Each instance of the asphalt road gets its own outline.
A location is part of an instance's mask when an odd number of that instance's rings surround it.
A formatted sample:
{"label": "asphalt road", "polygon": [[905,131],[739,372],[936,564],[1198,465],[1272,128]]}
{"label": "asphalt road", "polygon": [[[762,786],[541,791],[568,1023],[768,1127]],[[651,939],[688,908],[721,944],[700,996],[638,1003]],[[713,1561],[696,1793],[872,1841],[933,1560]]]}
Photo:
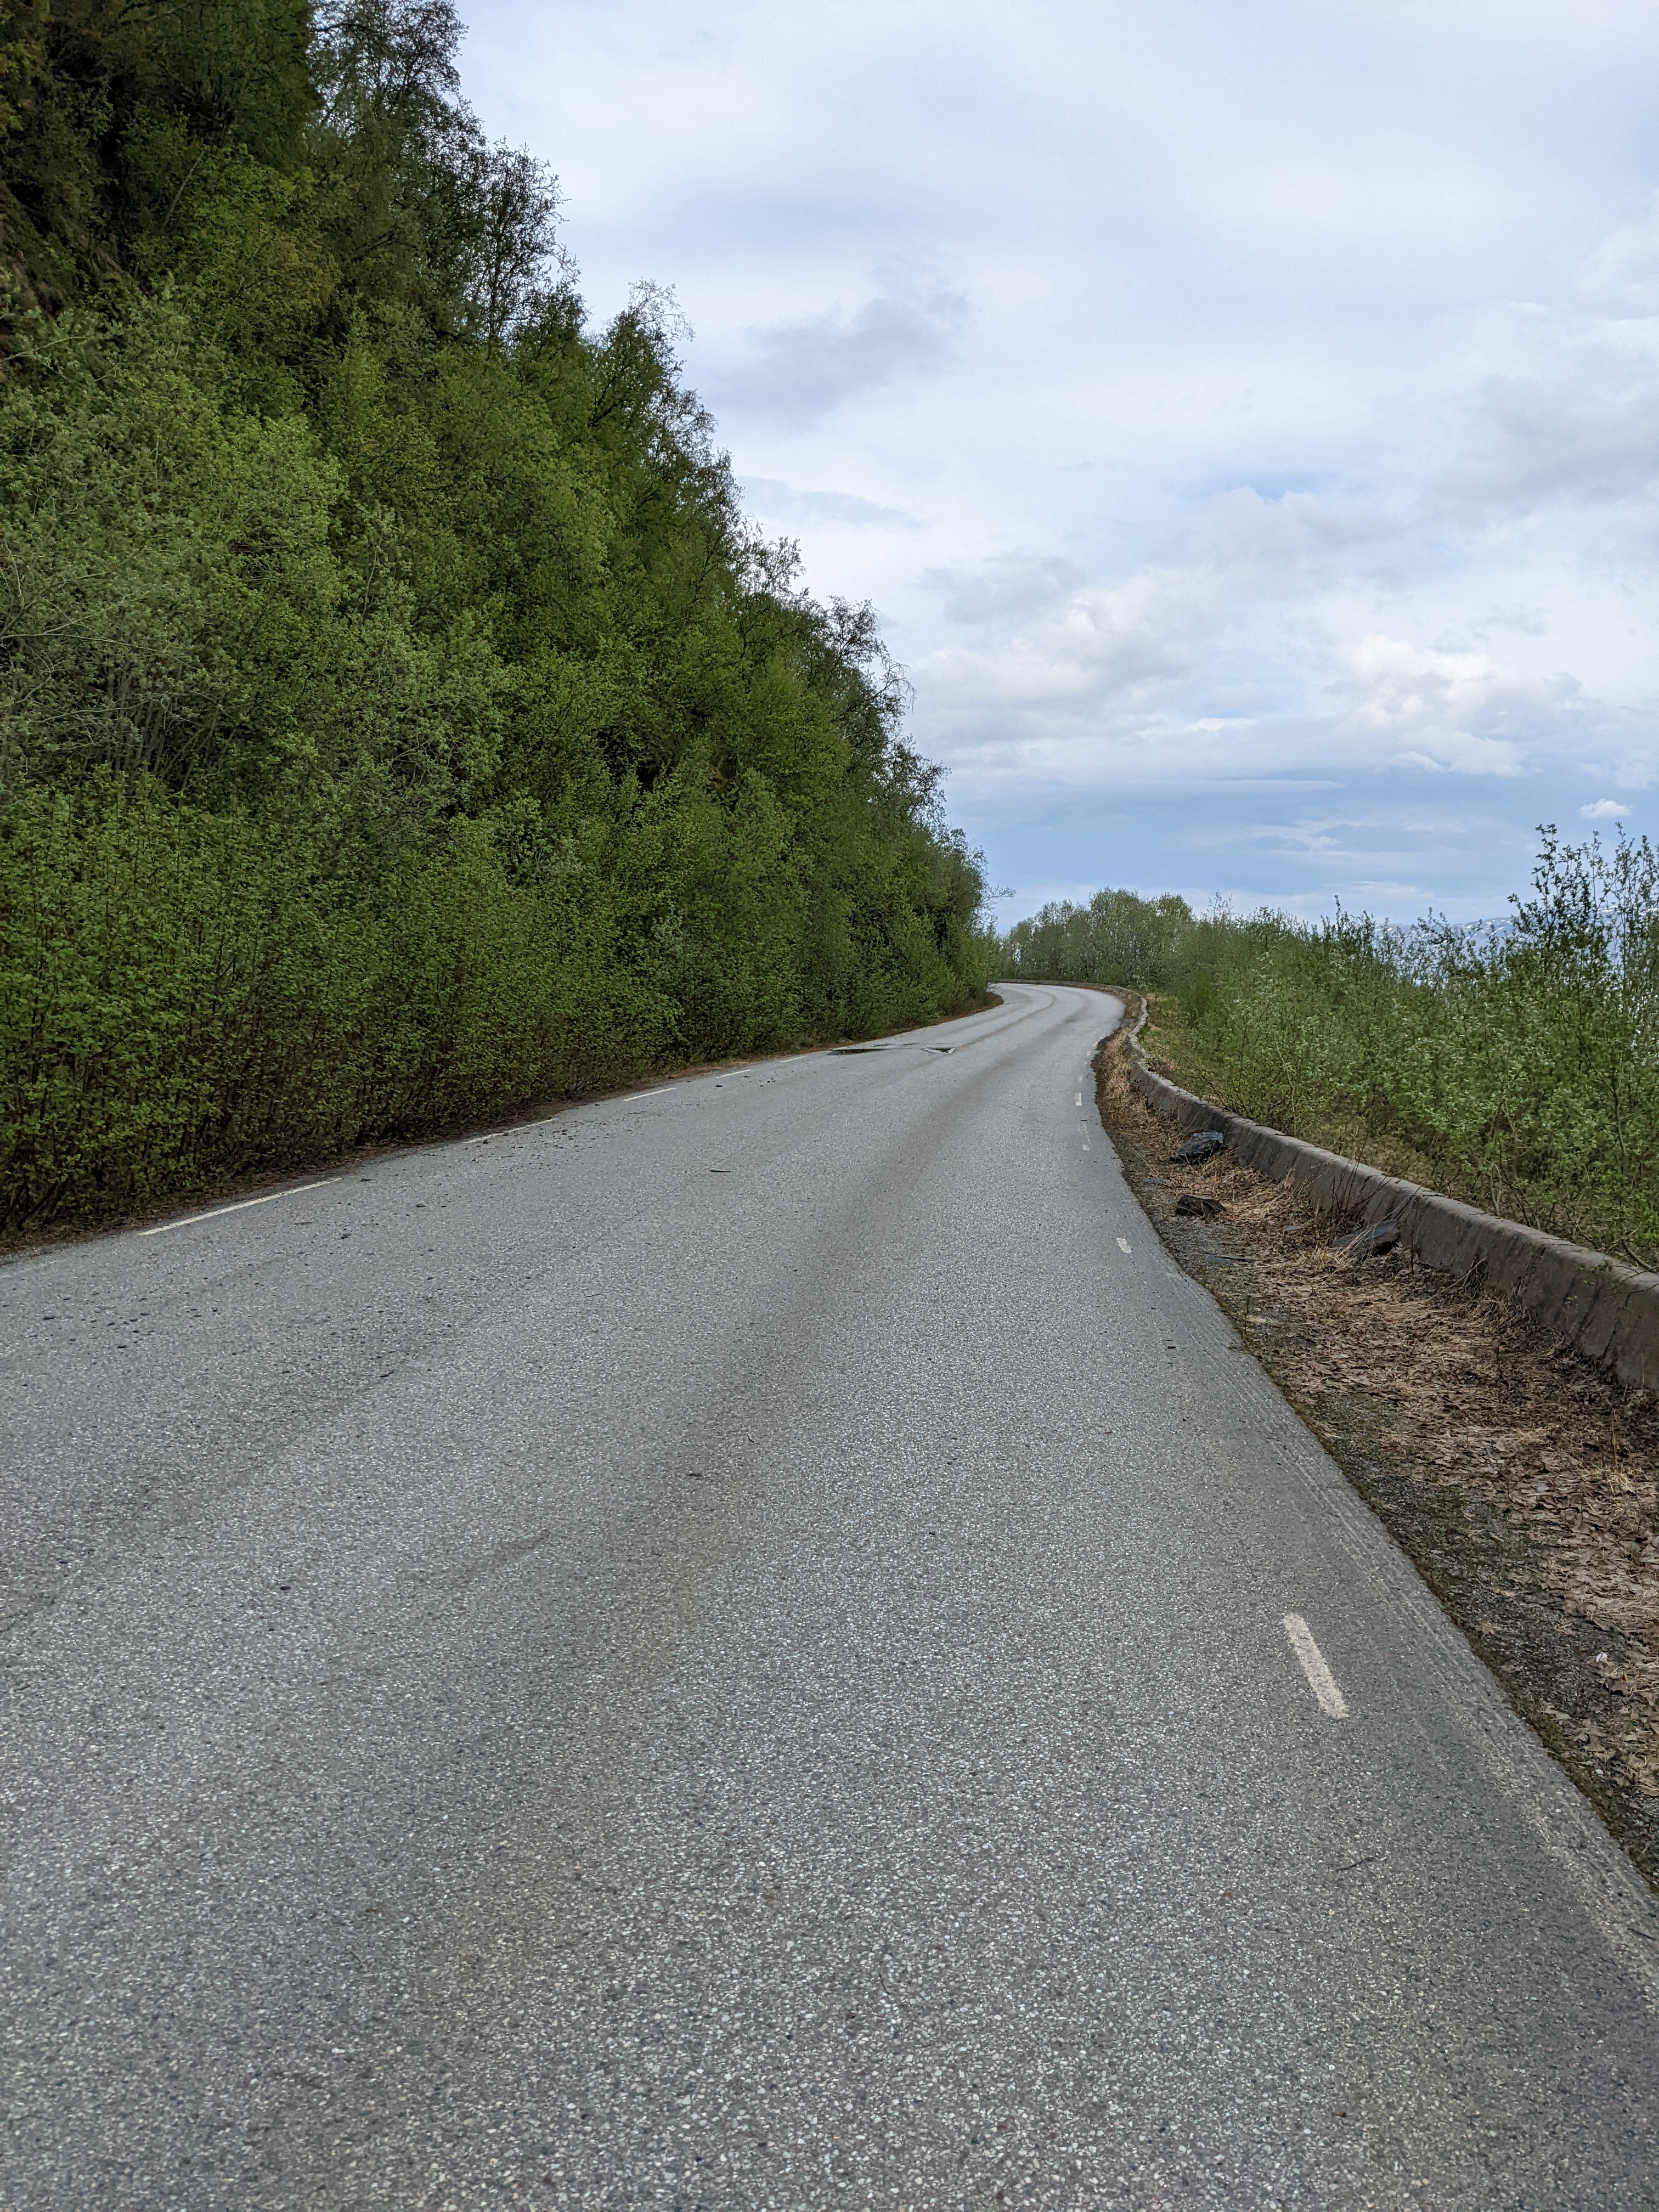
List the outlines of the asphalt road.
{"label": "asphalt road", "polygon": [[27,1255],[4,1267],[5,2137],[0,2206],[225,2212],[265,2207],[1020,2207],[1601,2208],[1659,2204],[1659,1910],[1200,1289],[1175,1269],[1129,1195],[1091,1109],[1088,1057],[1115,1009],[1096,994],[1010,986],[1000,1010],[903,1041],[696,1079],[481,1141],[406,1151],[256,1206]]}

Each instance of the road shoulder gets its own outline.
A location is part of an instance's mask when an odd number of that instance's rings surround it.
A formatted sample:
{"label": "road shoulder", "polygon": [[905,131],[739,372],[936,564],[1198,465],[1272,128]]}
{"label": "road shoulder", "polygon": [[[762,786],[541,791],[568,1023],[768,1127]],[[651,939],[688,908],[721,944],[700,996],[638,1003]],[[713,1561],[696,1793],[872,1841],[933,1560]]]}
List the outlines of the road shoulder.
{"label": "road shoulder", "polygon": [[[1096,1058],[1097,1109],[1137,1197],[1176,1261],[1215,1296],[1273,1379],[1407,1555],[1498,1682],[1656,1888],[1659,1881],[1659,1406],[1545,1339],[1516,1309],[1393,1253],[1355,1264],[1334,1249],[1349,1224],[1318,1215],[1288,1184],[1270,1182],[1226,1155],[1189,1165],[1170,1161],[1179,1135],[1130,1090],[1127,1040],[1121,1031],[1103,1042]],[[1215,1213],[1176,1213],[1182,1199],[1212,1200]]]}

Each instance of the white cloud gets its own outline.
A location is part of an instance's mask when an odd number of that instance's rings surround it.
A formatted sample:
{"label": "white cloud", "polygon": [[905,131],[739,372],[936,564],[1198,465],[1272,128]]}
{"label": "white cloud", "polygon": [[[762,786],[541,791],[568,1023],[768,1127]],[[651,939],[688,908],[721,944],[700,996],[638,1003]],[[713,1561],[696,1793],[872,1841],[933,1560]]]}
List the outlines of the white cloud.
{"label": "white cloud", "polygon": [[805,527],[915,531],[923,526],[905,511],[854,495],[834,490],[799,490],[779,479],[746,477],[740,486],[749,510],[767,520]]}
{"label": "white cloud", "polygon": [[1570,676],[1530,680],[1500,667],[1485,653],[1436,651],[1376,633],[1346,648],[1342,656],[1350,702],[1340,726],[1340,734],[1379,741],[1383,762],[1392,756],[1430,772],[1511,777],[1522,775],[1528,743],[1554,736],[1578,705],[1578,686]]}
{"label": "white cloud", "polygon": [[1610,798],[1606,798],[1581,806],[1579,811],[1584,818],[1594,821],[1618,819],[1628,817],[1632,812],[1630,806]]}
{"label": "white cloud", "polygon": [[1580,288],[1592,301],[1614,313],[1633,317],[1659,314],[1659,191],[1655,192],[1640,215],[1617,225],[1587,258],[1580,275]]}
{"label": "white cloud", "polygon": [[1212,572],[1231,595],[1283,595],[1294,589],[1328,589],[1337,575],[1371,566],[1401,538],[1402,521],[1365,503],[1340,504],[1326,495],[1292,489],[1268,497],[1249,484],[1210,498],[1194,514],[1182,541],[1189,560]]}
{"label": "white cloud", "polygon": [[859,398],[914,378],[936,374],[950,363],[969,311],[963,295],[938,285],[892,280],[850,314],[837,308],[805,320],[750,329],[747,333],[749,358],[716,377],[713,396],[732,409],[795,425],[810,425]]}
{"label": "white cloud", "polygon": [[1386,896],[1490,914],[1525,876],[1534,823],[1572,817],[1586,788],[1629,793],[1659,782],[1659,197],[1650,121],[1659,12],[1615,0],[1337,7],[1318,19],[1289,0],[1220,10],[1197,0],[1037,0],[1036,11],[846,0],[836,10],[783,10],[756,0],[468,0],[467,83],[491,128],[531,140],[562,172],[573,246],[601,317],[642,273],[674,281],[700,333],[687,358],[762,515],[799,540],[811,586],[876,601],[915,684],[917,741],[954,769],[950,799],[1004,883],[1218,882],[1292,902]]}
{"label": "white cloud", "polygon": [[1480,428],[1470,450],[1444,471],[1436,489],[1473,521],[1505,514],[1530,514],[1547,506],[1651,501],[1659,483],[1659,350],[1650,359],[1632,359],[1625,352],[1606,349],[1583,352],[1571,377],[1491,376],[1480,388],[1475,415]]}
{"label": "white cloud", "polygon": [[1060,556],[1000,555],[975,569],[930,568],[922,578],[924,586],[939,593],[945,618],[955,624],[974,626],[1011,622],[1054,606],[1077,592],[1087,580],[1076,562]]}

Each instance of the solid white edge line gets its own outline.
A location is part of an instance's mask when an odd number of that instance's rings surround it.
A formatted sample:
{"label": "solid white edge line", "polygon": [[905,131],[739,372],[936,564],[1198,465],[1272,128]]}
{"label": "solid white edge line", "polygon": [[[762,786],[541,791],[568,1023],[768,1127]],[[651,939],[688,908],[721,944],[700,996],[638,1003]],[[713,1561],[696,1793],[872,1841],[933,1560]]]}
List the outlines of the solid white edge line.
{"label": "solid white edge line", "polygon": [[141,1237],[149,1237],[199,1223],[328,1185],[343,1178],[334,1176],[304,1185],[270,1193],[246,1200],[234,1202],[199,1214],[159,1224],[135,1232]]}
{"label": "solid white edge line", "polygon": [[[540,1118],[529,1123],[512,1124],[465,1141],[469,1146],[476,1146],[512,1134],[521,1133],[561,1121],[570,1109],[567,1109],[564,1113]],[[613,1100],[596,1102],[601,1105],[607,1103],[628,1103],[666,1094],[676,1086],[667,1085],[643,1093],[629,1095]]]}
{"label": "solid white edge line", "polygon": [[1332,1717],[1340,1719],[1347,1717],[1347,1705],[1303,1616],[1294,1613],[1283,1616],[1283,1627],[1320,1705]]}
{"label": "solid white edge line", "polygon": [[477,1146],[513,1134],[525,1133],[562,1119],[562,1115],[544,1117],[530,1123],[508,1125],[471,1139],[464,1140],[468,1146]]}

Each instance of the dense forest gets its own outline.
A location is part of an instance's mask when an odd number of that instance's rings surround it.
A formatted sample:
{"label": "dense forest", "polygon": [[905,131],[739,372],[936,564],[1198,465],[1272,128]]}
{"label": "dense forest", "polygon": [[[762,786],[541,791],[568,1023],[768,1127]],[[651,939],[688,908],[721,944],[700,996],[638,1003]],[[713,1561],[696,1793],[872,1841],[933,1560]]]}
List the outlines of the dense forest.
{"label": "dense forest", "polygon": [[1148,1051],[1181,1083],[1255,1119],[1650,1267],[1659,1267],[1659,855],[1645,837],[1571,846],[1546,827],[1530,896],[1516,896],[1502,922],[1462,927],[1432,917],[1405,928],[1343,914],[1309,924],[1275,912],[1194,915],[1184,900],[1104,890],[1088,905],[1055,904],[1012,930],[1003,949],[1010,975],[1130,986],[1149,996]]}
{"label": "dense forest", "polygon": [[903,742],[904,690],[868,611],[799,590],[792,550],[758,539],[678,360],[672,298],[645,286],[606,328],[591,328],[559,237],[556,179],[532,154],[489,142],[460,94],[458,20],[445,0],[8,0],[0,27],[0,525],[4,531],[0,704],[0,1225],[114,1216],[232,1176],[299,1165],[358,1143],[429,1133],[673,1061],[726,1056],[933,1019],[982,994],[995,958],[977,859],[941,820],[937,774]]}

